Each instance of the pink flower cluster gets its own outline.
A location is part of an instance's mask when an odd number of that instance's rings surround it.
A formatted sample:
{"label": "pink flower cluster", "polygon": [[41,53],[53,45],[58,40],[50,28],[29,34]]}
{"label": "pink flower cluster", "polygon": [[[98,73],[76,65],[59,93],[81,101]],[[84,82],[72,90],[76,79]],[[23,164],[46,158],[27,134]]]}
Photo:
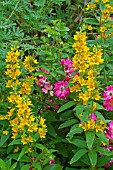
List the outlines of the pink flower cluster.
{"label": "pink flower cluster", "polygon": [[62,80],[64,81],[58,81],[58,82],[54,84],[54,94],[59,98],[65,99],[68,94],[70,93],[70,89],[68,88],[66,88],[66,87],[68,83],[69,82]]}
{"label": "pink flower cluster", "polygon": [[[51,96],[53,96],[53,90],[52,92],[53,86],[54,85],[51,85],[50,81],[47,81],[47,77],[42,75],[39,75],[38,78],[38,82],[37,83],[41,88],[43,93],[48,94],[46,93],[50,93]],[[43,71],[47,74],[49,74],[49,72],[43,68],[39,69]],[[38,69],[37,71],[39,71]]]}
{"label": "pink flower cluster", "polygon": [[72,74],[75,70],[73,66],[73,62],[68,58],[64,59],[61,59],[61,60],[60,64],[64,66],[64,70],[65,76],[66,77],[65,80],[68,81],[70,80]]}
{"label": "pink flower cluster", "polygon": [[107,86],[106,89],[103,94],[104,100],[104,104],[103,104],[106,109],[106,110],[111,111],[113,110],[113,85],[109,85],[111,86]]}

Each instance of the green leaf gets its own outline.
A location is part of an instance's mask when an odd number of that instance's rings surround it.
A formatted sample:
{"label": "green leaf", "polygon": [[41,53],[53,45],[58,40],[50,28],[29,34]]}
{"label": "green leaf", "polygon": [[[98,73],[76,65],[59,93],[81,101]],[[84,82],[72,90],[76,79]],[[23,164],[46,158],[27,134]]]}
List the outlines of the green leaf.
{"label": "green leaf", "polygon": [[44,150],[42,149],[46,149],[47,148],[43,145],[39,143],[36,143],[35,146],[39,149]]}
{"label": "green leaf", "polygon": [[92,167],[93,166],[94,168],[97,162],[97,152],[94,150],[90,150],[88,154]]}
{"label": "green leaf", "polygon": [[84,22],[88,24],[95,25],[99,25],[99,21],[95,18],[84,18]]}
{"label": "green leaf", "polygon": [[11,166],[9,170],[14,170],[16,168],[17,164],[17,162],[15,163]]}
{"label": "green leaf", "polygon": [[60,31],[68,31],[71,30],[67,27],[62,27],[61,26]]}
{"label": "green leaf", "polygon": [[30,164],[27,164],[23,166],[20,170],[29,170],[31,166]]}
{"label": "green leaf", "polygon": [[99,138],[101,141],[102,142],[104,142],[107,146],[108,144],[108,140],[105,136],[104,133],[99,131],[99,132],[96,133],[96,134]]}
{"label": "green leaf", "polygon": [[8,170],[8,168],[5,162],[1,159],[0,160],[0,165],[1,169],[6,170]]}
{"label": "green leaf", "polygon": [[97,110],[106,110],[103,106],[97,103],[96,102],[97,108]]}
{"label": "green leaf", "polygon": [[56,137],[57,135],[57,134],[53,126],[49,123],[47,124],[48,132],[51,136]]}
{"label": "green leaf", "polygon": [[99,157],[97,162],[97,166],[102,166],[108,163],[111,159],[111,157],[105,156],[106,155]]}
{"label": "green leaf", "polygon": [[111,151],[110,151],[103,147],[99,147],[95,149],[97,150],[96,151],[100,153],[101,154],[108,156]]}
{"label": "green leaf", "polygon": [[78,116],[84,112],[82,111],[86,108],[82,105],[79,105],[79,104],[74,108],[74,112],[75,110],[78,117],[80,117]]}
{"label": "green leaf", "polygon": [[16,139],[18,140],[14,140],[7,146],[18,144],[22,144],[21,139]]}
{"label": "green leaf", "polygon": [[87,154],[87,150],[85,149],[80,149],[80,150],[76,152],[74,156],[72,158],[70,162],[70,164],[71,164],[75,162],[81,158],[86,152]]}
{"label": "green leaf", "polygon": [[75,125],[71,127],[70,131],[67,135],[67,137],[70,137],[71,138],[76,134],[83,132],[83,130],[80,126],[79,128],[78,125]]}
{"label": "green leaf", "polygon": [[20,160],[29,147],[30,146],[25,146],[20,153],[18,158],[18,162]]}
{"label": "green leaf", "polygon": [[47,166],[42,170],[62,170],[64,168],[60,165],[58,164],[54,164],[52,165]]}
{"label": "green leaf", "polygon": [[33,167],[39,170],[42,170],[41,165],[41,163],[39,162],[33,162]]}
{"label": "green leaf", "polygon": [[70,142],[68,143],[71,143],[79,147],[80,148],[87,148],[86,142],[84,140],[76,139],[70,139],[72,140],[68,139],[66,139]]}
{"label": "green leaf", "polygon": [[82,122],[84,122],[88,120],[88,115],[91,114],[91,111],[88,110],[84,112],[82,116]]}
{"label": "green leaf", "polygon": [[75,106],[75,102],[73,101],[69,101],[71,102],[68,102],[60,107],[60,108],[57,113],[59,113],[73,106],[74,104]]}
{"label": "green leaf", "polygon": [[105,123],[106,120],[105,119],[101,113],[97,111],[94,112],[99,119],[100,117],[100,121],[101,120]]}
{"label": "green leaf", "polygon": [[91,148],[93,144],[95,137],[95,132],[93,131],[86,131],[86,140],[88,148]]}
{"label": "green leaf", "polygon": [[101,13],[104,9],[105,11],[106,5],[105,4],[100,4],[100,7]]}
{"label": "green leaf", "polygon": [[10,132],[8,135],[2,134],[0,141],[0,147],[3,146],[3,145],[9,138],[11,134]]}
{"label": "green leaf", "polygon": [[59,126],[59,129],[61,129],[72,125],[73,124],[77,123],[79,121],[76,119],[71,119],[73,120],[69,120],[63,123]]}

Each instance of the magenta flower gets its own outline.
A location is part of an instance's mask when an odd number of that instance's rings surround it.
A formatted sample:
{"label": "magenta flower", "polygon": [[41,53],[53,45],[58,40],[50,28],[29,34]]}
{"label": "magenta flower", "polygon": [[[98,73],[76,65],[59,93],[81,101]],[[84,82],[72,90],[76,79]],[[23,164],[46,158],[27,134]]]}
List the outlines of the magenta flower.
{"label": "magenta flower", "polygon": [[50,165],[55,164],[55,160],[50,160],[49,163]]}
{"label": "magenta flower", "polygon": [[54,84],[54,94],[59,98],[65,99],[66,97],[70,92],[69,88],[66,88],[66,87],[68,83],[67,81],[58,81],[58,82]]}
{"label": "magenta flower", "polygon": [[105,131],[105,135],[108,139],[112,139],[113,141],[113,121],[112,121],[108,123],[108,128],[106,133]]}
{"label": "magenta flower", "polygon": [[97,116],[93,113],[92,113],[87,117],[90,118],[94,121],[98,120],[97,119]]}
{"label": "magenta flower", "polygon": [[64,66],[65,78],[66,76],[65,80],[68,81],[70,80],[71,75],[75,70],[73,66],[73,62],[68,58],[64,59],[62,59],[60,63],[60,64]]}
{"label": "magenta flower", "polygon": [[103,104],[106,109],[106,110],[111,111],[113,110],[113,96],[111,99],[107,99],[103,102],[105,103]]}
{"label": "magenta flower", "polygon": [[111,111],[113,110],[113,85],[109,85],[111,86],[107,86],[106,89],[103,94],[104,100],[105,98],[104,104],[103,104],[106,109],[106,110]]}
{"label": "magenta flower", "polygon": [[69,58],[65,58],[67,59],[61,59],[61,60],[60,64],[65,66],[68,67],[72,67],[73,63]]}
{"label": "magenta flower", "polygon": [[111,86],[107,86],[105,92],[104,90],[103,96],[105,99],[105,100],[113,98],[113,85],[109,85]]}

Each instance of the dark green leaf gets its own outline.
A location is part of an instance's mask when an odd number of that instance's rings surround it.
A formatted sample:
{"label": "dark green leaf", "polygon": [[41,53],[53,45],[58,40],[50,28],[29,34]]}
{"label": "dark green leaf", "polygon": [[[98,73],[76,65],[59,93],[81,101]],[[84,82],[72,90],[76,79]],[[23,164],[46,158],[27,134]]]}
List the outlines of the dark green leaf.
{"label": "dark green leaf", "polygon": [[79,147],[80,148],[87,148],[87,145],[85,141],[84,140],[76,139],[70,139],[72,140],[68,139],[69,143],[71,143]]}
{"label": "dark green leaf", "polygon": [[25,153],[29,147],[30,146],[24,146],[19,155],[18,160],[19,161]]}
{"label": "dark green leaf", "polygon": [[81,158],[86,152],[87,154],[87,150],[85,149],[80,149],[80,150],[76,152],[74,156],[72,158],[70,162],[70,164],[71,164],[75,162]]}
{"label": "dark green leaf", "polygon": [[72,125],[73,124],[77,123],[79,121],[76,119],[71,119],[73,120],[69,120],[63,123],[59,126],[59,129],[61,129]]}

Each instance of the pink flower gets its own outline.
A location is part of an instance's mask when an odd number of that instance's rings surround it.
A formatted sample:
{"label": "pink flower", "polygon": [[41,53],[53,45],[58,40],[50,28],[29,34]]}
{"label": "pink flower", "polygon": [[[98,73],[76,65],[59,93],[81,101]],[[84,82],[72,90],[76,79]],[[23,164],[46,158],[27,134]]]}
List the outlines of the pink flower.
{"label": "pink flower", "polygon": [[108,168],[110,166],[110,162],[109,162],[103,166],[106,168]]}
{"label": "pink flower", "polygon": [[51,164],[55,164],[55,160],[50,160],[49,162],[50,166]]}
{"label": "pink flower", "polygon": [[111,99],[107,99],[103,102],[105,103],[103,104],[106,109],[106,110],[111,111],[113,110],[113,96]]}
{"label": "pink flower", "polygon": [[40,71],[41,69],[44,73],[49,74],[49,71],[43,68],[40,68]]}
{"label": "pink flower", "polygon": [[59,98],[65,99],[66,97],[70,92],[69,88],[66,88],[66,87],[68,83],[67,81],[58,81],[58,82],[54,84],[54,94]]}
{"label": "pink flower", "polygon": [[97,120],[97,116],[93,113],[92,113],[87,117],[90,118],[95,121]]}
{"label": "pink flower", "polygon": [[37,84],[41,87],[43,87],[47,79],[47,77],[42,75],[39,75]]}
{"label": "pink flower", "polygon": [[61,60],[60,64],[68,67],[72,67],[73,63],[69,58],[65,58],[67,59],[61,59]]}
{"label": "pink flower", "polygon": [[60,64],[64,66],[65,78],[66,76],[65,80],[68,81],[70,80],[71,75],[75,70],[73,66],[73,62],[68,58],[64,59],[62,59],[60,63]]}
{"label": "pink flower", "polygon": [[[42,92],[46,94],[50,91],[50,93],[53,88],[53,85],[50,84],[50,82],[45,82],[45,84],[43,88],[42,87]],[[52,94],[51,92],[50,94]]]}
{"label": "pink flower", "polygon": [[113,85],[109,85],[111,86],[107,86],[105,92],[104,90],[103,97],[106,99],[104,100],[109,99],[113,98]]}
{"label": "pink flower", "polygon": [[108,123],[108,128],[106,133],[105,131],[105,135],[108,139],[112,139],[113,141],[113,121],[112,121]]}

